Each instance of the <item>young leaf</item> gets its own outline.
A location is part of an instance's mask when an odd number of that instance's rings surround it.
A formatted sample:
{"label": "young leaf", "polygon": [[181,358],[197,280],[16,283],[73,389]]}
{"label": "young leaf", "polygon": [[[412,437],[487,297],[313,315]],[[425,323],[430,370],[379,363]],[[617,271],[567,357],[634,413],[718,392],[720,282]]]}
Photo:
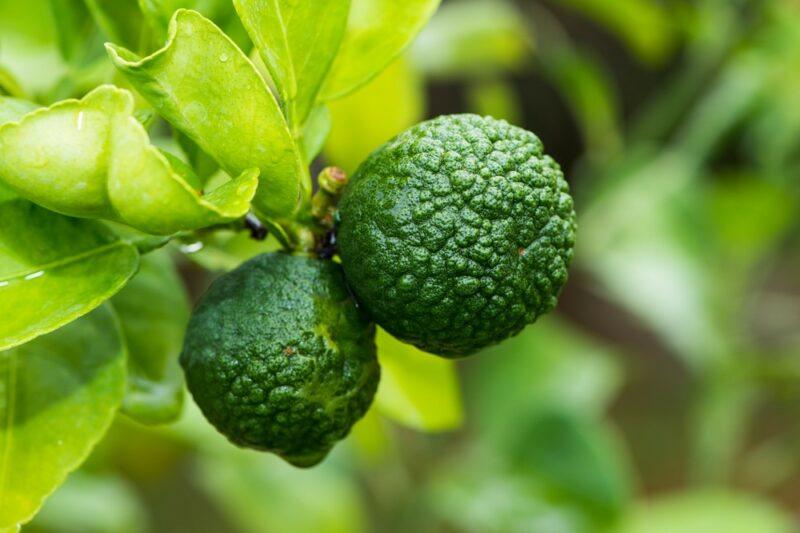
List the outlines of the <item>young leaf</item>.
{"label": "young leaf", "polygon": [[61,484],[69,473],[82,463],[110,425],[124,393],[125,377],[125,350],[116,319],[108,307],[102,307],[80,320],[22,346],[0,353],[0,528],[14,526],[28,521],[57,486]]}
{"label": "young leaf", "polygon": [[21,199],[0,202],[0,317],[0,350],[12,347],[54,330],[91,311],[118,291],[135,272],[138,266],[138,253],[132,245],[122,241],[105,226],[95,221],[73,219],[48,211]]}
{"label": "young leaf", "polygon": [[325,101],[336,99],[344,96],[368,82],[379,73],[404,50],[422,29],[438,7],[440,0],[353,0],[345,37],[322,92],[321,99]]}
{"label": "young leaf", "polygon": [[350,0],[317,0],[313,2],[298,2],[294,0],[234,0],[235,7],[246,29],[257,47],[279,90],[289,123],[298,132],[311,111],[322,84],[329,71],[341,43],[350,10]]}
{"label": "young leaf", "polygon": [[380,328],[377,336],[378,354],[382,371],[381,380],[376,398],[376,405],[380,413],[395,421],[418,430],[429,431],[445,431],[457,428],[461,425],[463,416],[460,392],[454,362],[431,356],[410,345],[400,342]]}
{"label": "young leaf", "polygon": [[0,96],[7,95],[18,98],[23,98],[25,94],[22,88],[19,84],[16,79],[8,70],[1,66],[0,67]]}
{"label": "young leaf", "polygon": [[251,62],[219,28],[197,12],[180,9],[171,20],[168,42],[162,49],[143,59],[128,50],[108,43],[107,48],[114,64],[159,113],[198,144],[205,152],[217,159],[224,169],[235,175],[254,167],[261,169],[261,181],[254,203],[259,210],[269,217],[279,218],[292,216],[310,193],[310,179],[300,153],[275,99]]}
{"label": "young leaf", "polygon": [[88,11],[84,0],[51,0],[49,2],[56,28],[56,36],[62,58],[69,64],[77,66],[84,65],[86,61],[95,50],[89,50],[90,39],[96,35],[96,27],[92,18]]}
{"label": "young leaf", "polygon": [[0,180],[23,197],[54,211],[72,216],[102,218],[122,222],[148,233],[164,235],[208,226],[240,218],[246,214],[257,183],[257,170],[251,170],[204,196],[190,186],[181,174],[182,168],[174,168],[166,157],[150,144],[146,131],[133,116],[133,98],[127,91],[103,85],[81,100],[67,100],[25,115],[19,122],[9,122],[0,126]]}
{"label": "young leaf", "polygon": [[[144,27],[144,19],[138,5],[137,0],[84,0],[92,16],[108,38],[123,43],[127,46],[136,46],[140,44]],[[56,3],[64,0],[52,0]]]}
{"label": "young leaf", "polygon": [[188,299],[168,252],[163,250],[143,256],[140,270],[127,286],[112,299],[113,306],[120,318],[129,353],[127,390],[122,407],[123,412],[141,423],[150,424],[160,424],[174,421],[180,414],[183,401],[183,380],[178,360],[183,338],[183,333],[189,318],[189,306]]}
{"label": "young leaf", "polygon": [[304,127],[302,138],[303,153],[306,163],[310,165],[322,150],[325,143],[332,129],[332,117],[329,108],[325,105],[317,105],[312,111]]}
{"label": "young leaf", "polygon": [[333,126],[325,148],[325,152],[332,164],[342,167],[347,173],[353,173],[371,152],[393,137],[421,120],[424,114],[424,97],[422,83],[418,74],[411,68],[405,59],[401,58],[393,63],[369,84],[344,98],[330,103]]}

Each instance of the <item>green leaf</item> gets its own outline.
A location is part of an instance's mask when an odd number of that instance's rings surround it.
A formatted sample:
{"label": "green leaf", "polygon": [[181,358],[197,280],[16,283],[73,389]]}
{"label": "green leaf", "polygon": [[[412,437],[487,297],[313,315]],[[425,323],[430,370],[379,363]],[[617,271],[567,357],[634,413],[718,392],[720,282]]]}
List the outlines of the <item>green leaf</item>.
{"label": "green leaf", "polygon": [[410,345],[400,342],[379,328],[377,338],[379,361],[381,365],[381,380],[375,401],[380,413],[401,424],[423,431],[445,431],[455,429],[461,425],[463,418],[460,390],[454,363],[425,353]]}
{"label": "green leaf", "polygon": [[304,127],[304,131],[302,137],[303,152],[306,163],[310,165],[322,150],[332,128],[332,117],[329,108],[324,105],[318,105],[311,113]]}
{"label": "green leaf", "polygon": [[241,176],[203,196],[191,186],[165,156],[150,144],[146,131],[133,115],[133,98],[129,92],[109,86],[101,86],[81,100],[67,100],[25,115],[20,121],[0,125],[0,180],[23,197],[54,211],[72,216],[101,218],[122,222],[148,233],[165,235],[231,221],[246,215],[257,184],[256,169],[243,172]]}
{"label": "green leaf", "polygon": [[[5,95],[20,98],[24,98],[25,94],[24,91],[15,78],[8,70],[1,66],[0,67],[0,96]],[[2,123],[2,119],[0,119],[0,123]]]}
{"label": "green leaf", "polygon": [[618,438],[602,423],[586,419],[575,414],[555,408],[551,410],[516,411],[517,422],[506,428],[511,435],[501,453],[510,460],[512,470],[526,474],[544,486],[553,500],[570,502],[600,523],[609,524],[616,520],[625,508],[631,496],[631,473]]}
{"label": "green leaf", "polygon": [[[84,0],[86,5],[97,24],[103,31],[108,38],[128,46],[137,46],[141,44],[144,25],[144,18],[138,4],[137,0]],[[52,0],[58,2],[63,0]]]}
{"label": "green leaf", "polygon": [[261,180],[254,202],[257,208],[269,217],[280,218],[292,216],[310,193],[311,187],[307,169],[276,101],[251,62],[220,29],[197,12],[179,10],[171,20],[168,42],[164,47],[146,58],[139,57],[131,51],[109,44],[107,48],[114,64],[159,113],[189,137],[234,176],[254,167],[261,170]]}
{"label": "green leaf", "polygon": [[90,51],[87,46],[96,33],[96,26],[83,0],[50,0],[50,5],[55,23],[57,40],[62,58],[67,62],[73,65],[81,65],[90,57]]}
{"label": "green leaf", "polygon": [[16,346],[60,327],[91,311],[122,288],[138,268],[138,253],[133,246],[121,240],[104,225],[91,221],[68,218],[46,210],[22,200],[11,200],[0,204],[0,316],[0,350]]}
{"label": "green leaf", "polygon": [[350,10],[350,0],[316,0],[312,2],[299,2],[295,0],[234,0],[235,7],[244,25],[266,64],[282,98],[284,108],[290,125],[296,132],[304,124],[315,103],[319,91],[330,69],[342,41]]}
{"label": "green leaf", "polygon": [[162,250],[143,257],[140,270],[127,286],[112,299],[112,303],[120,318],[129,353],[127,390],[122,407],[123,412],[141,423],[150,424],[161,424],[173,421],[180,415],[183,402],[183,376],[178,363],[185,327],[188,322],[190,307],[180,278],[167,251]]}
{"label": "green leaf", "polygon": [[711,489],[698,489],[663,497],[654,501],[640,504],[617,531],[619,533],[723,533],[788,533],[797,531],[797,524],[788,512],[755,495]]}
{"label": "green leaf", "polygon": [[504,0],[463,0],[444,4],[410,48],[410,54],[415,66],[428,77],[443,78],[472,76],[484,79],[521,70],[532,59],[533,39],[528,33],[523,15],[512,2]]}
{"label": "green leaf", "polygon": [[50,497],[30,525],[30,531],[57,531],[67,533],[142,533],[149,531],[147,513],[132,483],[119,475],[107,474],[89,474],[81,470],[71,474],[63,485]]}
{"label": "green leaf", "polygon": [[271,455],[249,453],[234,448],[227,444],[227,453],[203,456],[199,463],[199,483],[238,529],[246,533],[280,532],[284,533],[327,532],[355,532],[366,531],[366,516],[359,490],[353,478],[329,462],[310,470],[300,472]]}
{"label": "green leaf", "polygon": [[422,29],[438,7],[440,0],[353,0],[345,37],[321,95],[323,101],[333,100],[344,96],[364,85],[386,68],[411,42]]}
{"label": "green leaf", "polygon": [[17,348],[0,353],[0,485],[0,527],[11,527],[29,520],[42,504],[43,500],[84,460],[109,427],[122,398],[125,384],[125,350],[116,319],[108,307],[103,307],[57,331]]}
{"label": "green leaf", "polygon": [[399,133],[420,121],[424,114],[424,97],[422,83],[417,73],[409,66],[408,62],[401,58],[388,67],[384,72],[369,84],[353,94],[329,104],[333,126],[325,148],[326,154],[331,163],[340,167],[352,174],[370,153]]}

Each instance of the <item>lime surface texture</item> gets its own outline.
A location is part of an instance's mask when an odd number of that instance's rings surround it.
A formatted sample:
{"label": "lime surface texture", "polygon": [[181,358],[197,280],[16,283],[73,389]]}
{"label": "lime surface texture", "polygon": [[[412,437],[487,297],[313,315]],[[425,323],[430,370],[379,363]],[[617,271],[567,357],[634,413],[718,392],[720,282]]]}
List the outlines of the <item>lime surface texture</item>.
{"label": "lime surface texture", "polygon": [[380,378],[374,341],[375,327],[357,308],[345,286],[341,267],[335,263],[284,254],[266,254],[255,258],[214,282],[198,305],[189,324],[181,360],[194,399],[210,422],[236,445],[275,452],[296,466],[309,467],[321,461],[337,441],[345,437],[353,424],[365,414],[373,399]]}
{"label": "lime surface texture", "polygon": [[340,253],[346,276],[358,299],[378,324],[400,339],[429,352],[448,357],[462,357],[515,334],[555,306],[573,254],[576,225],[575,207],[559,164],[544,153],[542,142],[532,133],[494,119],[467,114],[439,117],[407,130],[372,154],[360,167],[345,190],[340,206],[338,226]]}

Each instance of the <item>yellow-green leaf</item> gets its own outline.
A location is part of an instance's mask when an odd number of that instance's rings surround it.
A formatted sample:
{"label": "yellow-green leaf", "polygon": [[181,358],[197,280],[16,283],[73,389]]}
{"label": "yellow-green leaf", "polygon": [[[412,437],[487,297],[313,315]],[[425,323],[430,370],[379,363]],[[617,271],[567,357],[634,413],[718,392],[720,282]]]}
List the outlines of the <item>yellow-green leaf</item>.
{"label": "yellow-green leaf", "polygon": [[321,86],[333,62],[343,37],[350,9],[350,0],[320,0],[301,2],[294,0],[234,0],[235,7],[244,25],[256,46],[280,92],[290,125],[296,130],[303,124],[311,111]]}
{"label": "yellow-green leaf", "polygon": [[60,485],[69,473],[80,465],[107,430],[123,396],[125,383],[125,351],[117,321],[108,307],[102,307],[78,321],[22,346],[0,353],[0,528],[12,528],[29,520],[42,504],[44,499]]}
{"label": "yellow-green leaf", "polygon": [[16,346],[60,327],[91,311],[122,288],[138,268],[138,253],[135,247],[121,240],[105,226],[95,221],[73,219],[51,212],[21,199],[0,202],[0,326],[0,350]]}
{"label": "yellow-green leaf", "polygon": [[463,417],[462,406],[459,384],[454,362],[425,353],[410,345],[402,343],[379,328],[377,337],[378,355],[382,371],[381,380],[376,397],[376,405],[380,413],[401,424],[423,431],[443,431],[455,429],[461,425]]}
{"label": "yellow-green leaf", "polygon": [[438,7],[440,0],[353,0],[345,37],[326,83],[322,90],[321,99],[325,101],[343,97],[368,82],[383,70],[406,48],[422,29]]}
{"label": "yellow-green leaf", "polygon": [[405,59],[399,58],[379,76],[370,83],[356,92],[342,99],[330,103],[330,107],[333,126],[325,148],[326,155],[331,163],[344,169],[349,173],[353,173],[364,159],[374,150],[393,137],[421,120],[424,114],[424,97],[422,83],[418,74],[413,70]]}
{"label": "yellow-green leaf", "polygon": [[298,148],[275,99],[250,60],[218,27],[197,12],[179,9],[170,24],[168,41],[163,48],[144,58],[116,45],[107,45],[111,59],[132,85],[172,124],[188,136],[234,176],[253,168],[261,169],[261,180],[254,202],[257,208],[269,217],[280,218],[292,216],[310,193],[310,179]]}
{"label": "yellow-green leaf", "polygon": [[110,86],[101,86],[81,100],[67,100],[27,114],[18,122],[8,122],[0,126],[0,180],[23,197],[54,211],[71,216],[101,218],[122,222],[148,233],[164,235],[226,222],[244,216],[247,212],[257,184],[257,169],[246,170],[237,178],[204,196],[192,187],[164,155],[150,144],[146,131],[133,115],[133,98],[129,92]]}
{"label": "yellow-green leaf", "polygon": [[182,345],[184,331],[189,318],[190,306],[181,280],[167,251],[160,250],[143,257],[140,270],[127,286],[112,299],[112,304],[120,319],[129,352],[127,390],[122,407],[123,412],[141,423],[150,424],[161,424],[173,421],[180,415],[183,399],[183,376],[178,363],[178,358]]}

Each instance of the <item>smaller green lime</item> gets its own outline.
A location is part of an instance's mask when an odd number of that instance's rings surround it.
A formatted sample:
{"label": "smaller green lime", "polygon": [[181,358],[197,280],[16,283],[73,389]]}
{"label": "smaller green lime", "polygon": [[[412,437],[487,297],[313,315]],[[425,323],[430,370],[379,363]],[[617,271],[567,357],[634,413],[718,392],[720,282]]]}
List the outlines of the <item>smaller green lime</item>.
{"label": "smaller green lime", "polygon": [[358,310],[345,285],[341,268],[333,262],[283,254],[266,254],[255,258],[214,282],[195,310],[187,330],[181,361],[191,393],[207,419],[234,444],[276,453],[292,464],[302,467],[312,466],[323,460],[335,443],[346,436],[354,423],[366,413],[376,392],[380,372],[376,357],[375,326]]}

